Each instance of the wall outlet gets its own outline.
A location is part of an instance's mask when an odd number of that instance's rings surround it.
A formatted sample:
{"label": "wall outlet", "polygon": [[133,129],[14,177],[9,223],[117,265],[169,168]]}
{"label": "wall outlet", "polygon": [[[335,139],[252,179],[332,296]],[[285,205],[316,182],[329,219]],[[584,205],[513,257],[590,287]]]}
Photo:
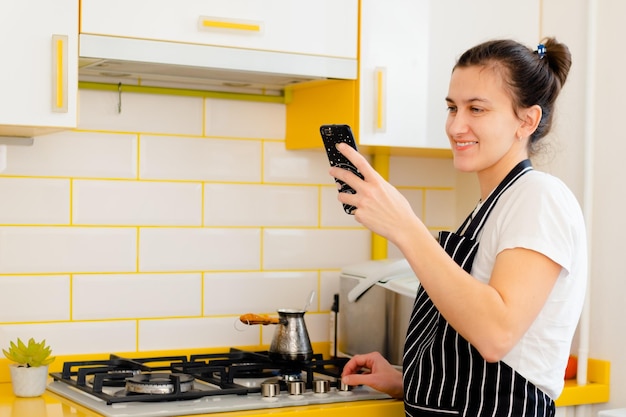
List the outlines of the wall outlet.
{"label": "wall outlet", "polygon": [[0,172],[2,172],[6,169],[7,163],[7,145],[0,145]]}

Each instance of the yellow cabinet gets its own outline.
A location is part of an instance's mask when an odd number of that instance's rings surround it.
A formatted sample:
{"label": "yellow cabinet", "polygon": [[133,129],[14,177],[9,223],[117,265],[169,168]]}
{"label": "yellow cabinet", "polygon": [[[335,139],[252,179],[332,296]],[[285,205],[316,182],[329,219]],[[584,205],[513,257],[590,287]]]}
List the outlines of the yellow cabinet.
{"label": "yellow cabinet", "polygon": [[287,108],[287,148],[292,149],[321,147],[318,126],[327,123],[346,123],[351,125],[361,146],[436,150],[446,153],[449,146],[445,131],[446,106],[445,102],[450,74],[456,59],[464,50],[481,41],[497,37],[510,37],[531,45],[539,40],[540,0],[525,2],[479,0],[472,2],[461,0],[391,0],[383,2],[372,0],[360,0],[359,50],[359,81],[332,81],[296,86],[292,89]]}
{"label": "yellow cabinet", "polygon": [[0,88],[2,99],[0,103],[0,136],[31,136],[74,127],[77,122],[76,106],[77,88],[77,72],[78,2],[65,0],[36,0],[31,1],[0,1],[0,36],[2,40],[2,65],[0,69]]}

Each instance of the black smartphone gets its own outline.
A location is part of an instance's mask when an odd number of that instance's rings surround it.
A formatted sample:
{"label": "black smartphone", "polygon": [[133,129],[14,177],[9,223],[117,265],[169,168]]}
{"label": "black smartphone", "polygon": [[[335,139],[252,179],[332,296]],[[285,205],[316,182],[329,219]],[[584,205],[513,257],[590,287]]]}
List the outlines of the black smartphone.
{"label": "black smartphone", "polygon": [[[342,142],[346,143],[356,150],[357,148],[355,140],[349,125],[344,125],[334,124],[332,125],[321,125],[320,131],[326,152],[331,166],[345,169],[353,173],[363,179],[363,176],[351,162],[336,149],[336,144]],[[335,182],[340,185],[337,191],[355,194],[356,192],[351,186],[335,178]],[[344,210],[347,214],[353,214],[356,207],[347,204],[343,204]]]}

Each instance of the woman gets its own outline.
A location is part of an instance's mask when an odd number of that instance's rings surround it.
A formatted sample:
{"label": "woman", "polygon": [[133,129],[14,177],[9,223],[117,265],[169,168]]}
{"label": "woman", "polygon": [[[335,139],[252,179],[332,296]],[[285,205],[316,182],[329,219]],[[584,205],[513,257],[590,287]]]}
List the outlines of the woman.
{"label": "woman", "polygon": [[455,169],[465,172],[476,172],[480,188],[480,202],[456,233],[442,232],[437,243],[400,193],[378,175],[362,156],[346,145],[339,145],[338,150],[354,163],[364,177],[364,181],[346,170],[331,168],[330,174],[354,187],[356,194],[339,193],[340,202],[356,206],[355,219],[372,231],[385,237],[402,251],[421,283],[407,333],[402,373],[396,370],[378,353],[356,355],[345,365],[342,380],[349,385],[365,384],[398,398],[404,398],[406,414],[410,416],[450,415],[475,416],[551,416],[555,414],[554,400],[560,394],[571,342],[582,308],[586,283],[586,238],[583,217],[575,197],[561,181],[545,173],[533,170],[529,159],[551,127],[555,101],[568,75],[572,60],[568,48],[549,37],[533,51],[514,41],[499,40],[483,43],[465,52],[454,67],[446,100],[448,108],[446,130],[452,149]]}

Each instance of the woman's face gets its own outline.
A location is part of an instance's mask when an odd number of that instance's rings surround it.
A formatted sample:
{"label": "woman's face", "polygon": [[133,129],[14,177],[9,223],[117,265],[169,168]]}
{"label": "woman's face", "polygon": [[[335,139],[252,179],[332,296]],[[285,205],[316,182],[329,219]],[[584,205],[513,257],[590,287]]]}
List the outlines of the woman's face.
{"label": "woman's face", "polygon": [[523,122],[515,114],[510,94],[504,87],[504,81],[500,72],[492,67],[472,66],[455,69],[452,74],[447,98],[448,112],[446,130],[454,157],[454,165],[456,169],[465,172],[490,173],[497,176],[503,176],[521,160],[528,157],[525,138],[518,140]]}

